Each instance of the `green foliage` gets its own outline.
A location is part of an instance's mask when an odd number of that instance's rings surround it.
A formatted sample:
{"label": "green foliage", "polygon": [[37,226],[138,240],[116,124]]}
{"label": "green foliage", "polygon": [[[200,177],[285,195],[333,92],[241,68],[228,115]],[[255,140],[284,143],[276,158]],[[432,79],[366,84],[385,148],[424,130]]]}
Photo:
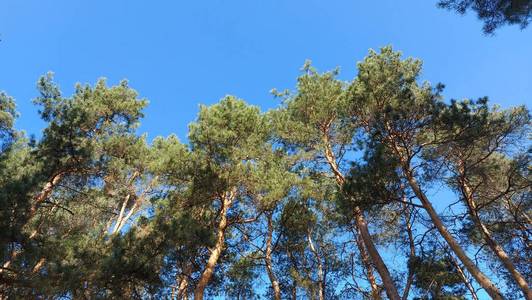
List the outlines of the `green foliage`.
{"label": "green foliage", "polygon": [[6,148],[9,144],[14,135],[14,131],[13,127],[14,121],[17,116],[16,108],[14,99],[6,94],[5,92],[0,92],[0,152]]}
{"label": "green foliage", "polygon": [[[443,221],[468,253],[485,248],[485,237],[479,229],[477,216],[523,276],[530,278],[530,142],[530,114],[524,106],[505,110],[489,107],[487,99],[444,102],[440,94],[443,86],[420,83],[421,63],[387,47],[372,52],[359,64],[357,77],[348,83],[337,79],[338,70],[320,73],[306,62],[294,92],[275,93],[284,100],[280,108],[265,112],[231,95],[210,106],[201,106],[196,120],[190,125],[187,145],[173,135],[150,140],[137,132],[146,102],[124,81],[110,87],[101,79],[94,86],[78,84],[72,97],[63,96],[50,73],[38,80],[39,95],[34,101],[46,126],[40,139],[29,140],[12,126],[17,115],[13,98],[0,93],[0,258],[0,295],[12,298],[145,299],[191,295],[210,271],[205,295],[244,299],[271,297],[275,280],[283,298],[330,299],[376,297],[369,288],[370,271],[375,277],[377,295],[385,288],[370,256],[361,255],[368,250],[360,242],[360,228],[354,227],[354,210],[368,225],[370,238],[375,240],[376,251],[394,251],[394,258],[382,256],[400,291],[411,281],[414,286],[408,298],[433,299],[464,299],[471,292],[468,273],[461,274],[461,266],[434,233],[434,224],[420,207],[406,174],[418,179],[423,191],[440,185],[456,192],[460,208],[446,211]],[[499,258],[488,250],[479,252],[480,269],[501,267]],[[496,281],[505,278],[508,295],[516,286],[509,272],[502,269],[489,275]],[[475,187],[468,199],[464,187]],[[471,209],[471,198],[477,206]]]}
{"label": "green foliage", "polygon": [[382,209],[383,205],[393,203],[393,201],[402,201],[402,187],[400,177],[397,171],[398,161],[386,152],[385,146],[377,145],[374,149],[370,149],[365,153],[364,164],[353,164],[349,174],[343,187],[343,193],[338,194],[339,200],[338,205],[345,215],[349,215],[355,206],[361,207],[363,210]]}
{"label": "green foliage", "polygon": [[493,34],[496,29],[504,25],[519,25],[521,29],[526,28],[530,22],[532,17],[532,4],[527,0],[482,0],[478,1],[468,0],[441,0],[437,3],[439,7],[455,11],[461,14],[465,14],[469,10],[476,12],[478,18],[484,22],[483,31],[487,34]]}
{"label": "green foliage", "polygon": [[463,296],[465,292],[462,286],[462,280],[454,266],[450,263],[448,258],[433,252],[431,254],[421,257],[412,257],[408,262],[408,266],[413,272],[415,274],[414,285],[422,291],[421,294],[431,295],[429,296],[423,296],[418,299],[452,300],[465,299]]}
{"label": "green foliage", "polygon": [[232,299],[258,299],[257,295],[253,287],[253,283],[258,277],[257,273],[257,269],[255,264],[252,259],[246,258],[242,258],[234,263],[231,267],[227,272],[226,279],[225,294]]}
{"label": "green foliage", "polygon": [[401,139],[407,144],[411,144],[423,137],[423,130],[431,124],[432,120],[442,108],[443,104],[440,100],[440,92],[444,86],[438,84],[435,89],[428,83],[419,84],[418,79],[421,69],[422,62],[413,58],[401,59],[401,53],[393,51],[392,47],[384,47],[379,54],[371,49],[368,56],[358,64],[359,73],[349,89],[351,104],[360,124],[370,131],[371,135],[379,139],[386,139],[393,131],[402,134]]}

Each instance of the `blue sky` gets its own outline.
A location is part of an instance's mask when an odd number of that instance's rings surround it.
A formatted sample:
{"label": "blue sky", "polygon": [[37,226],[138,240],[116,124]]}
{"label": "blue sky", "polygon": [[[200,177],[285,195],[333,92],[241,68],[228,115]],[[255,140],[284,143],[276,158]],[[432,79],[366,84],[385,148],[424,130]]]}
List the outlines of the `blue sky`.
{"label": "blue sky", "polygon": [[317,0],[149,1],[118,0],[110,1],[39,1],[2,0],[0,6],[0,88],[16,98],[21,115],[16,127],[38,135],[43,127],[30,100],[36,96],[35,83],[40,75],[52,70],[65,94],[71,94],[75,82],[92,83],[99,77],[107,77],[110,84],[116,84],[120,79],[127,78],[140,95],[151,101],[140,131],[149,133],[149,138],[174,133],[186,140],[187,124],[195,118],[199,103],[210,104],[227,94],[234,94],[265,109],[276,106],[277,102],[268,92],[273,88],[284,89],[293,87],[300,68],[306,59],[310,59],[321,71],[341,66],[341,79],[351,79],[355,73],[355,63],[363,58],[369,49],[391,44],[406,55],[424,59],[423,80],[446,83],[445,97],[450,98],[489,96],[493,102],[504,106],[532,103],[532,29],[522,31],[515,27],[503,27],[493,37],[483,36],[480,23],[473,14],[462,16],[436,8],[435,0],[395,1]]}

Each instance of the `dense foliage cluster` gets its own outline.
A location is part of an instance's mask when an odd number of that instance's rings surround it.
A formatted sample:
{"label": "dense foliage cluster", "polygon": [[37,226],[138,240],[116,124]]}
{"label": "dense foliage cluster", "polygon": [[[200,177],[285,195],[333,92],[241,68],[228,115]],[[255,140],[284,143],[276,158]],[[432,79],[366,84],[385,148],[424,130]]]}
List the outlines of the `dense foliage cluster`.
{"label": "dense foliage cluster", "polygon": [[522,29],[528,26],[532,19],[532,0],[441,0],[437,3],[439,7],[455,11],[461,14],[465,14],[469,9],[476,13],[478,18],[484,22],[483,31],[488,34],[492,34],[498,27],[505,25],[517,25]]}
{"label": "dense foliage cluster", "polygon": [[524,106],[506,109],[489,106],[487,99],[442,101],[442,86],[420,81],[421,62],[384,47],[380,52],[371,51],[358,65],[357,76],[349,82],[338,79],[338,70],[319,74],[309,63],[305,64],[294,91],[273,92],[282,102],[278,108],[265,112],[231,95],[210,106],[201,106],[196,120],[190,125],[188,143],[181,143],[175,135],[149,141],[137,131],[146,103],[125,81],[110,88],[102,79],[93,86],[79,84],[71,97],[64,96],[49,74],[38,80],[39,95],[34,101],[46,126],[40,139],[29,138],[13,126],[17,115],[13,98],[0,93],[0,299],[94,299],[113,298],[136,299],[201,299],[222,296],[231,299],[479,299],[488,295],[494,299],[531,299],[532,255],[530,114]]}

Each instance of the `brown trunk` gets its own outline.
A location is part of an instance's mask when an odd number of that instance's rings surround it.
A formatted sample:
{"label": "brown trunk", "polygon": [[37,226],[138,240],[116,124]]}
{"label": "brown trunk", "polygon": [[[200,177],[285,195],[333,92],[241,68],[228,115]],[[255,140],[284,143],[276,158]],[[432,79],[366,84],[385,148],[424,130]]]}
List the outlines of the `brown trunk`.
{"label": "brown trunk", "polygon": [[366,270],[366,276],[371,287],[371,299],[376,300],[381,299],[381,295],[379,290],[379,286],[377,284],[377,280],[373,272],[373,267],[371,264],[371,260],[369,257],[363,242],[360,237],[360,231],[357,230],[357,234],[355,234],[355,240],[358,250],[360,253],[360,257],[364,266]]}
{"label": "brown trunk", "polygon": [[44,258],[39,259],[39,260],[32,269],[32,274],[34,274],[38,272],[44,265],[46,261],[46,258],[42,257]]}
{"label": "brown trunk", "polygon": [[45,185],[39,194],[38,194],[34,197],[34,201],[32,204],[28,217],[28,222],[35,215],[40,204],[48,199],[53,190],[53,189],[59,182],[62,178],[64,174],[60,173],[54,176],[53,176],[51,180],[47,183]]}
{"label": "brown trunk", "polygon": [[462,194],[466,202],[470,216],[473,220],[477,228],[482,232],[484,241],[498,258],[506,269],[514,279],[522,291],[526,299],[528,300],[532,299],[532,295],[527,282],[523,276],[515,267],[510,258],[504,250],[493,238],[489,230],[482,221],[479,216],[476,202],[474,198],[472,190],[464,177],[463,168],[460,168],[461,178],[459,182]]}
{"label": "brown trunk", "polygon": [[[5,270],[9,268],[12,263],[21,253],[21,251],[19,250],[12,250],[10,257],[2,266],[4,268],[0,268],[0,274]],[[36,229],[32,231],[32,232],[28,238],[30,240],[34,239],[36,236],[38,232],[38,230]]]}
{"label": "brown trunk", "polygon": [[362,262],[366,270],[366,276],[371,287],[371,296],[373,300],[377,300],[381,299],[379,287],[376,283],[376,279],[373,271],[373,267],[371,263],[370,258],[364,246],[363,242],[360,237],[360,231],[357,230],[357,236],[355,236],[355,240],[360,253]]}
{"label": "brown trunk", "polygon": [[[400,298],[392,278],[387,267],[384,262],[373,242],[365,219],[360,208],[356,207],[354,211],[355,219],[358,231],[359,231],[363,242],[372,261],[377,271],[381,277],[388,298],[392,300],[399,300]],[[337,164],[336,159],[327,138],[325,140],[325,157],[334,175],[339,186],[343,185],[346,180],[340,171]],[[377,286],[375,282],[370,282],[372,287]]]}
{"label": "brown trunk", "polygon": [[[52,192],[55,186],[62,178],[63,174],[59,172],[59,174],[52,177],[51,181],[47,182],[41,191],[34,197],[34,201],[31,206],[28,215],[26,223],[30,221],[35,215],[39,206],[42,202],[46,201]],[[11,254],[10,259],[3,264],[3,268],[8,268],[11,264],[14,259],[20,254],[20,251],[13,250]],[[30,240],[34,239],[37,234],[37,230],[33,230],[29,237],[29,241]],[[4,269],[0,269],[0,273],[2,273]]]}
{"label": "brown trunk", "polygon": [[266,245],[265,262],[267,271],[271,284],[275,300],[281,300],[281,295],[280,286],[278,281],[273,270],[272,259],[272,239],[273,233],[272,214],[270,213],[267,214],[268,228],[268,233],[266,239]]}
{"label": "brown trunk", "polygon": [[434,225],[454,253],[460,260],[468,271],[493,299],[502,300],[503,298],[501,293],[494,283],[483,273],[478,268],[471,259],[467,256],[465,252],[448,230],[425,194],[421,189],[415,177],[410,164],[410,158],[403,146],[398,146],[394,140],[393,131],[387,123],[387,129],[391,135],[386,138],[386,142],[392,149],[400,160],[402,171],[417,198],[421,201],[422,205],[427,212]]}
{"label": "brown trunk", "polygon": [[192,268],[191,265],[188,265],[183,272],[183,273],[178,276],[179,286],[178,284],[177,299],[180,300],[188,300],[188,291],[187,291],[189,283],[189,277],[192,272]]}
{"label": "brown trunk", "polygon": [[325,287],[324,272],[323,263],[320,255],[316,248],[312,239],[312,231],[309,230],[307,234],[307,238],[309,245],[309,247],[315,258],[317,262],[318,270],[318,299],[320,300],[324,300],[325,296]]}
{"label": "brown trunk", "polygon": [[202,300],[204,296],[205,289],[209,283],[211,279],[220,256],[225,244],[225,232],[227,228],[228,224],[227,215],[228,211],[231,206],[235,192],[231,192],[227,194],[222,196],[220,200],[221,201],[220,220],[217,227],[217,239],[215,245],[211,250],[211,253],[204,270],[195,289],[194,294],[194,300]]}
{"label": "brown trunk", "polygon": [[355,216],[360,233],[369,254],[378,272],[381,277],[387,295],[389,299],[393,300],[397,300],[401,299],[395,286],[395,284],[383,260],[375,246],[373,242],[366,222],[363,216],[361,211],[357,208],[355,212]]}
{"label": "brown trunk", "polygon": [[[414,258],[416,254],[414,237],[412,232],[411,215],[410,209],[412,209],[413,208],[407,206],[407,204],[403,204],[403,208],[405,209],[406,218],[406,226],[409,244],[410,254],[409,252],[410,258]],[[402,298],[402,300],[407,300],[414,277],[414,273],[413,271],[409,269],[408,275],[407,279]],[[404,198],[406,197],[403,197],[404,203],[406,203],[406,202]]]}
{"label": "brown trunk", "polygon": [[403,171],[410,185],[416,196],[421,202],[441,236],[444,238],[451,249],[461,261],[468,271],[493,299],[502,300],[503,298],[501,293],[489,278],[479,270],[475,264],[471,261],[462,248],[447,229],[429,200],[419,186],[416,179],[415,179],[408,163],[401,156],[403,167]]}

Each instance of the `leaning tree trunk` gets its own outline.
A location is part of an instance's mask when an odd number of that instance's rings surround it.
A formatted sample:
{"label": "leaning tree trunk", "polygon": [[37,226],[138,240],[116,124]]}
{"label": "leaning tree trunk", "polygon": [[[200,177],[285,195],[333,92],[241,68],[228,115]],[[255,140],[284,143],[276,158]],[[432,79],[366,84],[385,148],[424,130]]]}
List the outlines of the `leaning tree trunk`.
{"label": "leaning tree trunk", "polygon": [[409,163],[401,156],[402,169],[416,197],[420,200],[423,206],[429,215],[436,228],[452,250],[461,261],[469,272],[493,299],[502,300],[503,298],[501,293],[492,281],[484,274],[480,270],[466,254],[465,252],[448,230],[425,194],[421,189],[413,174],[413,170],[410,167]]}
{"label": "leaning tree trunk", "polygon": [[323,263],[320,255],[318,251],[315,246],[311,236],[312,234],[311,230],[310,229],[307,233],[307,238],[311,252],[313,253],[317,262],[318,272],[318,299],[320,300],[324,300],[325,296],[325,280]]}
{"label": "leaning tree trunk", "polygon": [[[410,210],[413,207],[408,207],[408,205],[404,198],[405,198],[403,194],[403,200],[404,202],[403,207],[405,211],[406,217],[405,215],[405,220],[410,252],[409,253],[409,258],[414,258],[416,255],[415,243],[414,236],[412,230],[412,225],[411,220],[412,214]],[[410,290],[414,280],[414,274],[413,269],[409,268],[408,274],[405,287],[403,293],[402,300],[407,300],[410,292]]]}
{"label": "leaning tree trunk", "polygon": [[[188,263],[186,265],[180,274],[176,276],[177,290],[176,300],[188,300],[188,294],[189,278],[192,272],[192,265]],[[174,299],[173,295],[171,299]]]}
{"label": "leaning tree trunk", "polygon": [[527,282],[523,275],[518,271],[508,255],[492,236],[489,230],[482,221],[478,213],[478,208],[471,188],[465,178],[463,168],[460,168],[459,173],[460,171],[461,178],[459,183],[462,194],[466,202],[468,208],[469,214],[477,228],[482,232],[483,238],[486,243],[492,251],[499,259],[522,291],[526,299],[528,300],[532,299],[532,295]]}
{"label": "leaning tree trunk", "polygon": [[204,270],[202,273],[194,292],[194,300],[202,300],[204,297],[204,293],[207,286],[212,278],[214,271],[220,257],[225,244],[225,234],[228,224],[227,214],[229,209],[231,206],[234,196],[234,192],[230,192],[229,194],[223,195],[220,200],[221,201],[220,220],[217,227],[217,237],[216,242],[212,250]]}
{"label": "leaning tree trunk", "polygon": [[273,270],[272,257],[272,251],[273,253],[272,244],[273,229],[272,218],[272,214],[268,212],[267,217],[268,227],[268,231],[266,239],[266,245],[265,262],[267,271],[271,284],[273,292],[274,298],[276,300],[281,300],[281,294],[280,285],[278,280]]}
{"label": "leaning tree trunk", "polygon": [[[401,299],[394,282],[390,274],[388,269],[374,244],[369,231],[367,223],[360,208],[355,206],[354,214],[356,225],[360,233],[360,235],[370,257],[381,278],[387,295],[390,300],[397,300]],[[339,186],[344,186],[345,178],[339,169],[333,152],[327,139],[325,141],[325,157],[334,175]],[[376,286],[376,283],[370,281],[371,287]]]}
{"label": "leaning tree trunk", "polygon": [[355,241],[360,253],[362,262],[366,271],[366,276],[368,280],[371,287],[371,299],[376,300],[380,300],[381,298],[379,286],[377,285],[375,275],[374,275],[370,257],[369,257],[363,242],[360,236],[360,231],[356,228],[357,231],[355,235]]}
{"label": "leaning tree trunk", "polygon": [[[63,173],[59,173],[51,178],[51,180],[45,184],[42,190],[33,198],[33,202],[31,204],[30,209],[26,218],[26,224],[35,216],[40,205],[48,199],[53,191],[55,187],[63,177]],[[5,270],[9,268],[13,261],[20,255],[21,251],[19,250],[13,249],[8,260],[2,264],[2,268],[0,268],[0,274]],[[28,238],[29,241],[33,240],[37,236],[38,230],[34,229]]]}

